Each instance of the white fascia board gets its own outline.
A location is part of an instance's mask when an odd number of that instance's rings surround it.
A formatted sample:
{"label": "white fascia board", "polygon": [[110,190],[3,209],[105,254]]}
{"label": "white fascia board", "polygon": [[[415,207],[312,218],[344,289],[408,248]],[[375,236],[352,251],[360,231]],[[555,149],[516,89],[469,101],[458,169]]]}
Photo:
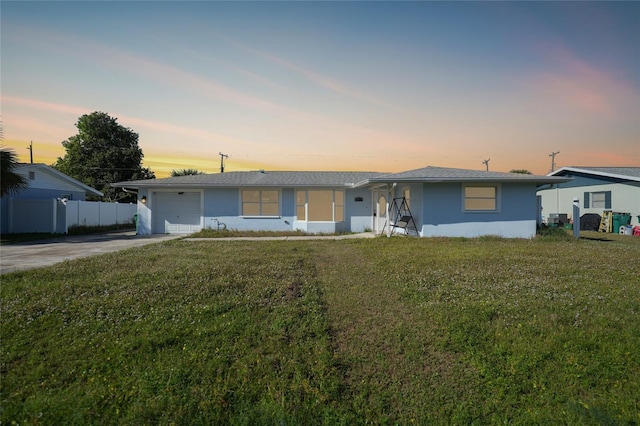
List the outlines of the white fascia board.
{"label": "white fascia board", "polygon": [[640,177],[630,176],[604,172],[586,169],[577,168],[573,167],[563,167],[546,175],[549,176],[556,176],[560,173],[564,171],[569,171],[591,175],[598,176],[615,178],[633,181],[640,181]]}

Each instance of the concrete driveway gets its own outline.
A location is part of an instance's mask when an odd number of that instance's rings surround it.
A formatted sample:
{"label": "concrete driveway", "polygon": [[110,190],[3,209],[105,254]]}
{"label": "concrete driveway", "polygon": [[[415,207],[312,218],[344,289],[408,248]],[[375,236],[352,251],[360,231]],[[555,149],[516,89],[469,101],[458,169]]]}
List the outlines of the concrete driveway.
{"label": "concrete driveway", "polygon": [[0,270],[1,274],[53,265],[68,259],[73,259],[91,256],[99,254],[113,252],[126,249],[179,238],[184,235],[169,235],[165,234],[145,236],[136,236],[134,231],[94,235],[70,236],[10,245],[4,245],[0,247]]}

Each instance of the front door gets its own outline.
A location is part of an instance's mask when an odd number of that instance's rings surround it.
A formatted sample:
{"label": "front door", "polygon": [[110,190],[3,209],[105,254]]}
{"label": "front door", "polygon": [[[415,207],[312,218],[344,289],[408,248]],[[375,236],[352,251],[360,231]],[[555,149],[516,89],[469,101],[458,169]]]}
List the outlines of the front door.
{"label": "front door", "polygon": [[388,212],[387,191],[382,189],[373,189],[372,204],[373,202],[372,211],[374,212],[373,223],[373,229],[376,234],[380,234],[384,231],[388,216]]}

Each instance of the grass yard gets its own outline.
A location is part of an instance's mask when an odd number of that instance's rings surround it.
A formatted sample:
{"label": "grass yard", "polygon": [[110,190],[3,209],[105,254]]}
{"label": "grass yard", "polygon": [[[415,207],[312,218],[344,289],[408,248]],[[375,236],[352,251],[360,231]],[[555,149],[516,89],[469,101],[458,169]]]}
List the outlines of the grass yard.
{"label": "grass yard", "polygon": [[361,240],[323,241],[173,241],[122,252],[68,262],[39,270],[3,275],[1,288],[0,419],[2,424],[332,424],[640,424],[640,238],[618,238],[613,241],[546,239],[527,240],[477,239],[417,239],[396,237]]}

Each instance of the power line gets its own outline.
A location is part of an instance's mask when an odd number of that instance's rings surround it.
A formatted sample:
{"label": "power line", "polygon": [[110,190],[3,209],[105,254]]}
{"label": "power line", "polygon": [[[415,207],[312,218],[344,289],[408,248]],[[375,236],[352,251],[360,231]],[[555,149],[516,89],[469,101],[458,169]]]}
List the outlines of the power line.
{"label": "power line", "polygon": [[141,169],[137,168],[113,168],[93,167],[88,167],[87,169],[95,170],[99,170],[120,171],[137,171]]}

